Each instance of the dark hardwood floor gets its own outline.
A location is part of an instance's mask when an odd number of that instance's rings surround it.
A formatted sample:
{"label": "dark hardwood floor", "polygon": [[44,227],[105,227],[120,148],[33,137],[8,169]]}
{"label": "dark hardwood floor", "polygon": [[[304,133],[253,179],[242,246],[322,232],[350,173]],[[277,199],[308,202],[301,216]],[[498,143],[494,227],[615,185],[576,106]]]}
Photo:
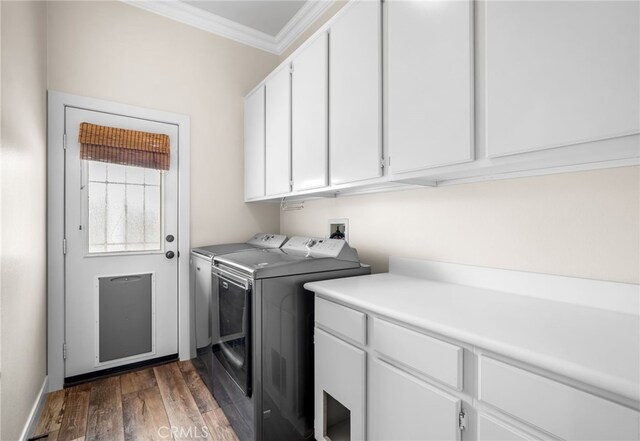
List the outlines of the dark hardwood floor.
{"label": "dark hardwood floor", "polygon": [[196,439],[202,441],[212,440],[237,441],[236,435],[218,404],[208,390],[191,362],[192,361],[171,363],[86,383],[49,394],[43,411],[33,436],[45,440],[67,441],[174,440]]}

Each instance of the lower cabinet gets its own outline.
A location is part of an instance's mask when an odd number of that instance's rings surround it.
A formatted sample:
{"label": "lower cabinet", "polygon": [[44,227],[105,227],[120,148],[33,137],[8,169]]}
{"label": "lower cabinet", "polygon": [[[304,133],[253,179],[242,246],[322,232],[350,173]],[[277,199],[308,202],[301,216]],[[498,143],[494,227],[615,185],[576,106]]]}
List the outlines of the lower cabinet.
{"label": "lower cabinet", "polygon": [[332,441],[351,440],[366,440],[366,422],[365,418],[366,404],[366,352],[343,341],[318,328],[315,328],[315,384],[314,388],[315,412],[315,440],[322,440],[328,439]]}
{"label": "lower cabinet", "polygon": [[[360,311],[355,308],[316,297],[315,360],[315,436],[318,441],[360,440],[389,441],[458,441],[462,440],[497,441],[515,441],[549,439],[561,439],[569,441],[628,440],[640,441],[640,412],[538,372],[535,367],[512,361],[499,360],[498,354],[486,354],[482,348],[474,347],[469,352],[470,359],[463,363],[464,342],[443,341],[440,337]],[[469,381],[463,386],[462,377]]]}
{"label": "lower cabinet", "polygon": [[370,440],[394,441],[430,440],[437,441],[452,440],[459,440],[461,432],[458,423],[461,406],[461,400],[437,389],[405,372],[377,359],[372,359],[370,363],[369,382],[369,402]]}

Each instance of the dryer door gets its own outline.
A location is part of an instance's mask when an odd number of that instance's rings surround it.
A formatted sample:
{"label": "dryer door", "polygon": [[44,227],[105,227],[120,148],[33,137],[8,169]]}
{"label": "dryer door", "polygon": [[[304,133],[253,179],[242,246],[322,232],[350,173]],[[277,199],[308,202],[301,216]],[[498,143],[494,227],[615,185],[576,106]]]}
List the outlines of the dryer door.
{"label": "dryer door", "polygon": [[212,288],[216,291],[213,296],[218,298],[218,306],[217,311],[212,311],[212,314],[217,314],[219,330],[219,344],[215,353],[221,363],[230,375],[247,396],[251,396],[251,284],[247,281],[230,274],[227,274],[215,267],[212,276]]}

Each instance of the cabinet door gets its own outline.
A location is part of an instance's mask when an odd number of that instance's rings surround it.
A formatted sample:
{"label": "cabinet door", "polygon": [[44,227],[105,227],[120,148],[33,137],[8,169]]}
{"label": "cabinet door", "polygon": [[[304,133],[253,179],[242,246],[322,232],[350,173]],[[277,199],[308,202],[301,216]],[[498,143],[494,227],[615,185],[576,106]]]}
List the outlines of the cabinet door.
{"label": "cabinet door", "polygon": [[381,37],[380,30],[381,10],[380,3],[376,1],[355,1],[344,13],[330,29],[330,66],[329,70],[330,94],[329,106],[330,134],[330,171],[332,184],[349,183],[381,176],[380,160],[381,156]]}
{"label": "cabinet door", "polygon": [[640,2],[634,1],[486,1],[486,75],[487,147],[490,156],[494,157],[586,142],[640,132],[640,32]]}
{"label": "cabinet door", "polygon": [[328,53],[328,40],[327,33],[322,33],[293,60],[292,87],[292,173],[294,190],[304,190],[328,186]]}
{"label": "cabinet door", "polygon": [[[366,353],[359,349],[315,327],[315,384],[314,388],[315,402],[315,439],[324,440],[326,435],[331,439],[333,432],[347,436],[337,436],[336,439],[349,439],[355,441],[363,441],[367,438],[365,434],[366,390]],[[343,420],[335,420],[331,413],[329,401],[325,394],[328,394],[349,410],[350,421],[346,422],[346,429]]]}
{"label": "cabinet door", "polygon": [[369,418],[371,430],[369,439],[382,441],[386,440],[431,440],[435,441],[460,440],[460,432],[458,423],[461,401],[443,392],[412,376],[374,358],[371,363],[369,387]]}
{"label": "cabinet door", "polygon": [[285,65],[266,82],[266,195],[270,196],[289,193],[290,189],[291,169],[291,75],[289,65]]}
{"label": "cabinet door", "polygon": [[446,0],[424,1],[391,0],[386,2],[387,32],[387,63],[388,143],[392,174],[470,161],[474,158],[473,105],[473,44],[472,33],[473,11],[471,1]]}
{"label": "cabinet door", "polygon": [[245,181],[245,199],[249,199],[261,197],[265,195],[265,90],[263,85],[245,98],[244,119],[244,141]]}

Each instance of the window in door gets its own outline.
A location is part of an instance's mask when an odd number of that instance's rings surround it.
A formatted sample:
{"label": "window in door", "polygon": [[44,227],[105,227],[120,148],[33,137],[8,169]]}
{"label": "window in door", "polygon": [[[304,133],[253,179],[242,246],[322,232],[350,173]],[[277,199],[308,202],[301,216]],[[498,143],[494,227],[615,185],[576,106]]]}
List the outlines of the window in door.
{"label": "window in door", "polygon": [[83,168],[86,172],[86,196],[87,204],[86,215],[88,254],[120,253],[125,252],[163,252],[163,227],[162,214],[163,172],[158,170],[93,161],[84,161]]}

